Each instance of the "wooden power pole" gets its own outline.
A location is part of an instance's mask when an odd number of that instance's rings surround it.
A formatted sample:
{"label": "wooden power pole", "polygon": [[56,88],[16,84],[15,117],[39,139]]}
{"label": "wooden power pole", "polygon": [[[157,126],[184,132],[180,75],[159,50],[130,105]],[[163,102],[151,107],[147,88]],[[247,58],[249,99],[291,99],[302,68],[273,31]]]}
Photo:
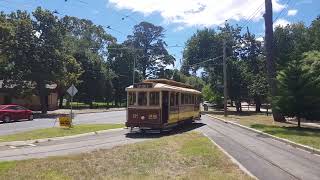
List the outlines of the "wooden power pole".
{"label": "wooden power pole", "polygon": [[[266,56],[267,70],[268,82],[270,87],[271,97],[275,97],[277,92],[276,77],[276,68],[274,59],[273,38],[273,19],[272,0],[265,0],[265,12],[264,16],[265,22],[265,38]],[[273,117],[275,121],[285,121],[285,119],[280,113],[275,110],[274,105],[272,105],[272,111]]]}
{"label": "wooden power pole", "polygon": [[226,56],[226,41],[224,38],[223,45],[223,68],[224,84],[224,115],[226,118],[227,114],[227,103],[228,95],[227,91],[228,93],[227,84],[227,71]]}

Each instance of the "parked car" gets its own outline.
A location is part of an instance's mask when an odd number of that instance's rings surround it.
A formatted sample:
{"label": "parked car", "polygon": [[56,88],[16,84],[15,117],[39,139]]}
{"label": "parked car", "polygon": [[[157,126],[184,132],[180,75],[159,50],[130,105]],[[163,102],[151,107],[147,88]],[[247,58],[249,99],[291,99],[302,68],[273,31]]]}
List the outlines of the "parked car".
{"label": "parked car", "polygon": [[17,105],[0,105],[0,121],[2,121],[6,123],[13,121],[15,121],[23,119],[29,120],[33,120],[33,115],[32,111],[24,107]]}
{"label": "parked car", "polygon": [[203,104],[204,108],[205,106],[209,107],[213,107],[214,105],[215,104],[208,102],[210,101],[204,101]]}

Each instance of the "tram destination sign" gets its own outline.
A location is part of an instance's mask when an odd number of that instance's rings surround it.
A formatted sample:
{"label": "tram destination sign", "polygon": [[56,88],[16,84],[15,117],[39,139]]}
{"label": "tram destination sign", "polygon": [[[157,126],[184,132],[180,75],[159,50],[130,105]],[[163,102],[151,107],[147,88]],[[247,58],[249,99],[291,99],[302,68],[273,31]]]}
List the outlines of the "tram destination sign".
{"label": "tram destination sign", "polygon": [[134,88],[152,88],[152,83],[136,83],[135,85],[134,83]]}

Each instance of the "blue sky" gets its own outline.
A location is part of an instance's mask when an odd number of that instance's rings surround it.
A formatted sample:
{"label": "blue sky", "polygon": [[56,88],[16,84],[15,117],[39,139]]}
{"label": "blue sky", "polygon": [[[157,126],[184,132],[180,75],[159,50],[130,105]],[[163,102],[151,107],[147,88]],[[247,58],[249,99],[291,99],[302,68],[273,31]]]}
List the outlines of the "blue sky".
{"label": "blue sky", "polygon": [[[165,35],[168,46],[182,46],[180,47],[168,47],[168,49],[177,59],[175,67],[179,69],[182,56],[183,46],[196,30],[206,27],[216,27],[222,24],[226,19],[232,24],[246,25],[258,36],[263,36],[264,32],[264,22],[262,16],[264,11],[263,0],[172,0],[66,0],[35,0],[0,0],[0,11],[10,12],[18,9],[25,10],[30,12],[38,6],[51,10],[56,10],[62,15],[69,15],[92,20],[96,24],[110,27],[115,30],[106,29],[106,31],[118,39],[119,42],[123,42],[126,38],[126,36],[132,33],[133,26],[141,21],[146,21],[163,26],[166,30]],[[274,8],[274,18],[278,18],[275,24],[280,25],[302,21],[308,26],[320,13],[320,0],[273,0]],[[247,19],[251,19],[248,23]]]}

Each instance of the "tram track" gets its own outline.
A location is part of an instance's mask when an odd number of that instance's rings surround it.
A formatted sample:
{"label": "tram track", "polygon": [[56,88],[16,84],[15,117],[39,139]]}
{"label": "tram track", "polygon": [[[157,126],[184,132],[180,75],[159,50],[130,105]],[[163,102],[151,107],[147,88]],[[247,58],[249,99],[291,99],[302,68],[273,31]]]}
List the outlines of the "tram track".
{"label": "tram track", "polygon": [[[295,149],[295,148],[286,144],[269,138],[265,139],[257,134],[235,126],[231,124],[220,122],[222,121],[213,121],[211,117],[204,116],[203,122],[207,125],[203,131],[206,135],[210,135],[211,139],[233,156],[243,165],[253,174],[262,179],[269,179],[272,177],[282,179],[319,179],[320,175],[320,161],[319,157],[299,149]],[[263,168],[267,168],[265,172],[259,168]],[[266,174],[271,173],[275,173],[271,176]],[[260,162],[255,162],[258,158]],[[253,166],[256,163],[258,167]]]}
{"label": "tram track", "polygon": [[243,148],[249,151],[254,154],[258,157],[269,163],[271,165],[282,170],[284,172],[295,179],[299,180],[302,179],[298,177],[288,171],[283,168],[282,168],[275,163],[269,160],[262,155],[260,155],[260,154],[253,151],[248,147],[245,146],[239,143],[229,136],[214,128],[210,126],[207,127],[213,130],[226,137],[228,137],[228,139],[236,143]]}
{"label": "tram track", "polygon": [[[258,138],[254,138],[250,133],[246,133],[243,131],[239,131],[239,127],[237,127],[231,124],[227,123],[224,123],[229,125],[228,128],[230,128],[234,130],[235,131],[236,131],[241,134],[247,136],[251,138],[253,138],[258,141],[265,143],[282,151],[284,151],[293,155],[296,155],[293,152],[287,149],[280,145],[276,145],[269,142],[265,140]],[[300,156],[300,158],[302,158],[306,160],[311,162],[312,163],[317,166],[319,166],[319,164],[317,164],[313,163],[312,158],[310,157]],[[221,125],[219,125],[219,127],[224,128],[226,128]],[[282,142],[279,143],[282,143],[287,146],[291,146],[289,145],[288,145]],[[272,139],[270,140],[274,141],[279,142],[279,141]],[[304,151],[308,153],[310,152]],[[305,150],[300,149],[303,151]],[[260,135],[263,136],[265,135]]]}

